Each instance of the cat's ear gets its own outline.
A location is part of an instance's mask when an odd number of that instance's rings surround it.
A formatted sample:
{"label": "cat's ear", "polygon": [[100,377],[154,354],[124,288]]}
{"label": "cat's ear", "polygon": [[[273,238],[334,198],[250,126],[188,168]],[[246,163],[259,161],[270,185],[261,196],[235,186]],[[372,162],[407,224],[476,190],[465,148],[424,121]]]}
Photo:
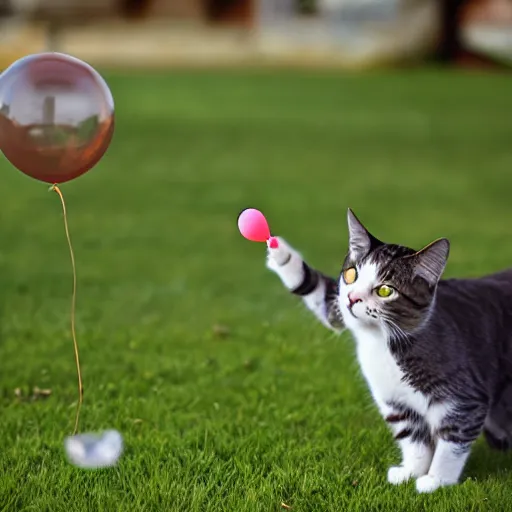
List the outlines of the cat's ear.
{"label": "cat's ear", "polygon": [[371,235],[355,215],[349,207],[347,214],[347,218],[349,235],[349,252],[352,259],[357,260],[362,258],[368,254],[374,247],[381,244],[381,242]]}
{"label": "cat's ear", "polygon": [[413,255],[414,263],[414,275],[423,278],[431,287],[436,286],[444,271],[447,261],[449,255],[450,245],[449,241],[445,238],[441,238],[428,245]]}

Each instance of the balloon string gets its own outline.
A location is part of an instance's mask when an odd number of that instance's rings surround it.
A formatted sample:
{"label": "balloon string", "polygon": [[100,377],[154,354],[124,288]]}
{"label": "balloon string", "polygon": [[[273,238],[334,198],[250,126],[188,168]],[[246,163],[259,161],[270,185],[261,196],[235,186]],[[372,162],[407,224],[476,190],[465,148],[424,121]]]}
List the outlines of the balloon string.
{"label": "balloon string", "polygon": [[70,253],[73,275],[73,287],[71,307],[71,330],[74,348],[75,359],[78,379],[79,397],[77,407],[73,435],[77,434],[81,407],[83,400],[83,386],[80,366],[78,346],[75,329],[76,296],[77,282],[75,259],[68,226],[66,206],[63,195],[58,186],[55,183],[50,189],[57,193],[61,201],[64,219],[64,223],[65,231]]}

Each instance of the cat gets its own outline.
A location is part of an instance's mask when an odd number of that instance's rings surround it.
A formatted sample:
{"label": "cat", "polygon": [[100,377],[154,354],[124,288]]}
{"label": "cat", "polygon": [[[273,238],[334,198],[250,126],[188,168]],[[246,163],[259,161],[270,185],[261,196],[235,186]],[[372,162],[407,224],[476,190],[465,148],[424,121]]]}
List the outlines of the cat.
{"label": "cat", "polygon": [[372,235],[349,208],[348,213],[349,248],[337,280],[309,267],[297,251],[278,236],[278,248],[267,248],[267,267],[278,275],[284,285],[291,293],[302,298],[305,304],[325,326],[338,333],[348,328],[355,340],[358,361],[378,409],[392,431],[401,451],[402,464],[388,469],[387,478],[389,483],[398,485],[414,478],[417,492],[424,493],[458,483],[473,443],[482,432],[491,447],[502,450],[512,448],[512,270],[474,279],[442,279],[450,249],[447,238],[440,238],[418,251],[399,245],[383,243]]}

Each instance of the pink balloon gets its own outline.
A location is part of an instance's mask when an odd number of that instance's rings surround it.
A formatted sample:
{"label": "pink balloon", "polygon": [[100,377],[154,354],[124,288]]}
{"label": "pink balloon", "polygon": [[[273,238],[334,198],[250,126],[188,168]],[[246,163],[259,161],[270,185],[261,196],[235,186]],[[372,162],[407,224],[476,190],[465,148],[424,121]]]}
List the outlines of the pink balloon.
{"label": "pink balloon", "polygon": [[238,227],[242,236],[251,241],[258,242],[266,242],[270,237],[270,230],[266,219],[262,213],[258,210],[250,208],[243,211],[238,218]]}

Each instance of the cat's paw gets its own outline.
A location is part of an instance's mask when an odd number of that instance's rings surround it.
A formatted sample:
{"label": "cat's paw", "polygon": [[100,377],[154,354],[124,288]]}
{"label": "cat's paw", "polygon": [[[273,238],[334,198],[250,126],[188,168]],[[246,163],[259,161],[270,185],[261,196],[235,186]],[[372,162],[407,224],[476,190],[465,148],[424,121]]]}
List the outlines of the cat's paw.
{"label": "cat's paw", "polygon": [[278,272],[280,267],[282,267],[288,263],[292,258],[295,252],[282,238],[278,237],[274,237],[277,241],[277,247],[275,248],[268,246],[267,251],[267,267],[271,270]]}
{"label": "cat's paw", "polygon": [[409,480],[413,477],[413,472],[409,469],[402,466],[396,466],[394,467],[390,467],[388,471],[387,478],[389,483],[395,485],[399,485]]}
{"label": "cat's paw", "polygon": [[278,243],[276,248],[268,247],[266,264],[269,269],[277,274],[287,289],[294,289],[302,283],[304,277],[303,260],[299,253],[291,247],[281,238],[275,237]]}
{"label": "cat's paw", "polygon": [[438,489],[444,485],[442,481],[437,477],[430,475],[424,475],[416,480],[416,490],[420,493],[429,493],[433,492]]}

